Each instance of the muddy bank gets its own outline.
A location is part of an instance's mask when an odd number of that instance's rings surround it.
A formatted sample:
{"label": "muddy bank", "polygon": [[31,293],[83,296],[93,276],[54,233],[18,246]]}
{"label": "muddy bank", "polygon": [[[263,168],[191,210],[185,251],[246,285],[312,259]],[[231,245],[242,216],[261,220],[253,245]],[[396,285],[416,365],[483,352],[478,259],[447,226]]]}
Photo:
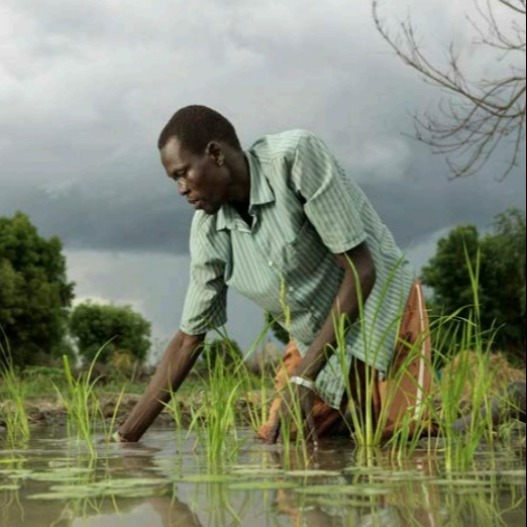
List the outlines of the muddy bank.
{"label": "muddy bank", "polygon": [[[30,425],[55,426],[65,426],[67,419],[67,413],[63,404],[56,398],[48,398],[44,397],[37,400],[30,400],[25,403],[25,409],[27,413]],[[109,422],[116,413],[116,423],[120,423],[132,409],[141,396],[137,394],[126,394],[122,396],[117,393],[113,394],[109,393],[99,396],[99,402],[104,416]],[[254,391],[246,394],[238,400],[236,407],[236,415],[238,416],[240,425],[250,424],[250,411],[257,411],[260,400],[260,392]],[[198,408],[205,403],[203,397],[198,395],[177,398],[183,426],[188,426],[192,419],[192,409]],[[163,410],[156,420],[156,424],[167,425],[176,424],[169,410]],[[3,405],[11,405],[8,400]],[[5,426],[5,423],[0,422],[0,427]],[[119,405],[116,411],[117,402]]]}

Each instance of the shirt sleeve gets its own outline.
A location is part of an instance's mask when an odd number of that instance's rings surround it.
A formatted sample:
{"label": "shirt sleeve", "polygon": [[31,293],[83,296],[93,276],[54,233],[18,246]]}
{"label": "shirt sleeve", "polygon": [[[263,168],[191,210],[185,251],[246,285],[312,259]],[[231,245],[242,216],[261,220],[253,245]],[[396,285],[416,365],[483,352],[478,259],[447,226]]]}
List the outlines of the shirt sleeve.
{"label": "shirt sleeve", "polygon": [[323,142],[314,135],[306,133],[301,137],[296,151],[291,173],[294,186],[305,202],[304,209],[306,215],[317,231],[323,242],[331,252],[336,254],[345,252],[357,246],[366,239],[366,234],[360,213],[365,200],[363,193],[350,179]]}
{"label": "shirt sleeve", "polygon": [[214,251],[203,226],[203,222],[195,219],[192,224],[190,239],[190,250],[191,260],[189,285],[187,290],[180,327],[182,331],[190,335],[204,334],[209,330],[223,326],[227,321],[226,309],[227,287],[224,280],[225,263]]}

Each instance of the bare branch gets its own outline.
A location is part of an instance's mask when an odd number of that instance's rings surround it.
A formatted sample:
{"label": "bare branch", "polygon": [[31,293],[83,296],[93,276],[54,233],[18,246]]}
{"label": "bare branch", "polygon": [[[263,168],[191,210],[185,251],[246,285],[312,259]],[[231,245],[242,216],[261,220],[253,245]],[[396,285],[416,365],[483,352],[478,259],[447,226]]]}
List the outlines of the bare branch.
{"label": "bare branch", "polygon": [[520,14],[525,15],[526,13],[526,4],[525,0],[516,0],[516,2],[513,2],[513,0],[498,0],[498,2],[507,7],[515,11]]}
{"label": "bare branch", "polygon": [[[378,0],[372,0],[373,18],[379,33],[403,62],[418,72],[427,83],[440,88],[450,94],[447,105],[441,100],[436,112],[414,117],[415,123],[414,138],[430,146],[435,153],[446,155],[446,160],[454,178],[475,174],[485,165],[502,144],[511,150],[509,161],[499,179],[503,179],[517,166],[525,137],[526,95],[526,77],[525,68],[519,68],[512,60],[509,69],[500,77],[472,82],[467,79],[454,46],[450,45],[447,66],[435,65],[426,53],[419,41],[413,24],[410,18],[398,23],[398,31],[394,38],[380,18]],[[526,10],[526,0],[485,0],[484,8],[475,0],[480,19],[478,23],[469,18],[469,22],[479,35],[478,45],[504,51],[502,61],[512,52],[525,54],[526,44],[525,22],[522,18]],[[513,18],[510,28],[504,29],[498,21],[495,10],[498,4],[511,10]]]}
{"label": "bare branch", "polygon": [[[513,51],[521,51],[525,52],[525,30],[514,20],[512,28],[509,28],[509,33],[514,34],[515,40],[506,35],[503,29],[498,23],[490,0],[486,0],[484,9],[478,0],[474,0],[475,7],[482,21],[484,22],[483,27],[480,26],[481,22],[475,22],[470,16],[468,19],[472,27],[480,36],[480,41],[476,44],[485,44],[491,47],[505,51],[507,53]],[[501,3],[510,7],[508,3],[497,0]]]}

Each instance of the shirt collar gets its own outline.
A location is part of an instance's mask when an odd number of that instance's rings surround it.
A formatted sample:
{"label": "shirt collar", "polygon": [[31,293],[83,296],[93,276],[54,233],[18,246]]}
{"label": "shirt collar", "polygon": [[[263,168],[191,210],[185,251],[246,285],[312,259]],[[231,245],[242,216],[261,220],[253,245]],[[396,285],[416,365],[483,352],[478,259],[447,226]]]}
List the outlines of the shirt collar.
{"label": "shirt collar", "polygon": [[[254,215],[255,208],[275,201],[274,193],[265,175],[262,173],[260,161],[254,153],[250,150],[244,153],[248,163],[250,179],[250,185],[249,214]],[[231,230],[236,229],[236,221],[238,216],[233,207],[224,204],[218,211],[216,215],[216,229],[219,230],[227,229]]]}

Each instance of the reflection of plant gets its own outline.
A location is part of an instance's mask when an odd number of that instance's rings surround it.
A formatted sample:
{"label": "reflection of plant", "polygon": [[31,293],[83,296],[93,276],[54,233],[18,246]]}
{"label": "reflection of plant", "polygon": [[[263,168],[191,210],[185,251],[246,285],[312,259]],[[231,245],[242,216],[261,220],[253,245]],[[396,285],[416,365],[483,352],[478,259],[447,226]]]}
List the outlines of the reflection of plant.
{"label": "reflection of plant", "polygon": [[242,525],[242,521],[244,509],[248,508],[250,505],[248,501],[242,502],[241,507],[237,511],[231,503],[232,497],[227,486],[221,485],[208,485],[206,491],[206,503],[208,504],[210,516],[210,521],[208,525],[212,527],[221,527],[229,525]]}
{"label": "reflection of plant", "polygon": [[18,525],[22,523],[15,521],[13,513],[16,509],[23,518],[23,509],[20,500],[19,493],[23,482],[31,471],[25,468],[26,459],[18,454],[2,460],[0,475],[0,525]]}

